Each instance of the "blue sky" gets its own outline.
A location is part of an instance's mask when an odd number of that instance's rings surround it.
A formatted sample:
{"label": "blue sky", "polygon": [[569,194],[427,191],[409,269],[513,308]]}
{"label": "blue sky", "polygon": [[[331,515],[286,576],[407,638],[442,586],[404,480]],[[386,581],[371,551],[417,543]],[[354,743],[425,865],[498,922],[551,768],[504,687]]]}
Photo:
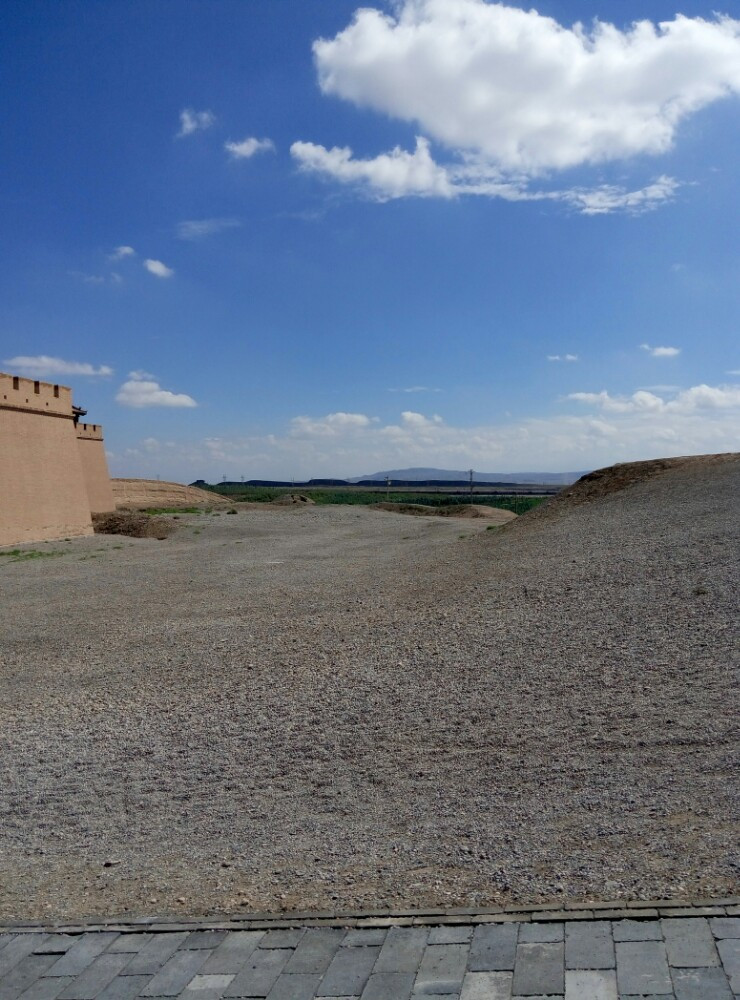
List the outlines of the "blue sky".
{"label": "blue sky", "polygon": [[672,4],[650,0],[548,0],[536,9],[474,0],[412,0],[359,7],[343,0],[47,2],[5,0],[0,58],[4,151],[1,182],[0,368],[72,385],[76,400],[104,427],[112,474],[194,479],[342,476],[417,465],[489,471],[565,471],[665,455],[737,450],[740,433],[740,261],[736,167],[740,159],[740,13],[735,3]]}

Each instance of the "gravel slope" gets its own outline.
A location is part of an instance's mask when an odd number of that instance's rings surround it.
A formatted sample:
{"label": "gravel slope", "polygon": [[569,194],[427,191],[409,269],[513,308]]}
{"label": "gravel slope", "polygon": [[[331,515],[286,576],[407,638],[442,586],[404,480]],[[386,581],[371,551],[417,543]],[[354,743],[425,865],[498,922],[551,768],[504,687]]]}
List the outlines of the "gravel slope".
{"label": "gravel slope", "polygon": [[0,915],[6,918],[386,906],[416,904],[463,905],[570,898],[691,896],[736,891],[736,750],[737,584],[738,456],[709,463],[685,462],[585,503],[559,501],[502,529],[486,531],[486,524],[326,507],[182,516],[179,533],[164,541],[98,537],[37,546],[60,557],[0,561]]}

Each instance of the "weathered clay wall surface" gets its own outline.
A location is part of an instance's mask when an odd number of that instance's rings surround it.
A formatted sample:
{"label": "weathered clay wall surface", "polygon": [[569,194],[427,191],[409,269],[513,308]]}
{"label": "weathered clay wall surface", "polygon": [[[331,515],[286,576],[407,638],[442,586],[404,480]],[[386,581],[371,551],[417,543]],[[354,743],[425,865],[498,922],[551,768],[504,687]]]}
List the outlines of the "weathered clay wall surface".
{"label": "weathered clay wall surface", "polygon": [[111,485],[100,425],[79,423],[76,429],[77,435],[77,442],[90,509],[92,513],[102,513],[115,510],[116,505]]}
{"label": "weathered clay wall surface", "polygon": [[4,393],[0,385],[0,546],[93,534],[90,510],[72,416],[52,415],[46,412],[2,407]]}

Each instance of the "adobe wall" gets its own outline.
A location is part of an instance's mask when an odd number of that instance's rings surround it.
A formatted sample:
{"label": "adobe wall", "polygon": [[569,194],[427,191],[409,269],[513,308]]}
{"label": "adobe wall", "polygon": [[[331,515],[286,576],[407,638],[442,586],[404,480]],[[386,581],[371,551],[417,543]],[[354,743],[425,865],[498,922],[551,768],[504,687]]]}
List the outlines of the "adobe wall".
{"label": "adobe wall", "polygon": [[0,546],[93,534],[90,510],[73,418],[71,390],[66,387],[26,379],[0,373]]}
{"label": "adobe wall", "polygon": [[77,442],[90,510],[94,513],[110,512],[116,509],[105,453],[101,425],[78,423],[76,430]]}

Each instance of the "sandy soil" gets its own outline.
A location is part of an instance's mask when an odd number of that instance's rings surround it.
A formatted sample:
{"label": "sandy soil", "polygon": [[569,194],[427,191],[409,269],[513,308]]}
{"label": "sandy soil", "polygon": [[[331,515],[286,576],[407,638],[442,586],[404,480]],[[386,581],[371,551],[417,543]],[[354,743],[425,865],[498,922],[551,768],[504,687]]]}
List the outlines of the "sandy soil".
{"label": "sandy soil", "polygon": [[34,547],[43,557],[0,556],[0,915],[5,919],[415,905],[477,905],[582,898],[694,896],[736,891],[736,704],[739,458],[670,466],[585,502],[566,498],[493,531],[483,519],[465,522],[320,506],[181,516],[177,533],[163,541],[102,536]]}
{"label": "sandy soil", "polygon": [[117,478],[111,480],[114,498],[117,506],[121,508],[174,507],[198,507],[225,508],[231,506],[228,499],[206,490],[173,482],[154,480]]}

